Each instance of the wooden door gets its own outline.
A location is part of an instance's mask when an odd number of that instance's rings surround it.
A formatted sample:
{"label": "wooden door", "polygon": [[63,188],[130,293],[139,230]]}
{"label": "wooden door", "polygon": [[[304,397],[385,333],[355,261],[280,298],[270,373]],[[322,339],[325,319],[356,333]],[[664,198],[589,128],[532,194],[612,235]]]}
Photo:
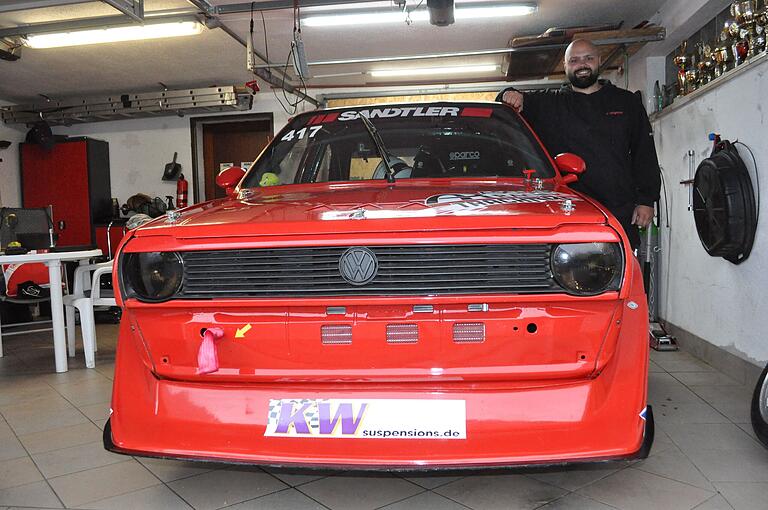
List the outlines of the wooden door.
{"label": "wooden door", "polygon": [[215,179],[223,165],[230,163],[240,167],[243,162],[253,162],[272,139],[271,121],[267,120],[215,123],[203,125],[203,151],[205,186],[205,200],[225,197],[224,191],[215,185]]}

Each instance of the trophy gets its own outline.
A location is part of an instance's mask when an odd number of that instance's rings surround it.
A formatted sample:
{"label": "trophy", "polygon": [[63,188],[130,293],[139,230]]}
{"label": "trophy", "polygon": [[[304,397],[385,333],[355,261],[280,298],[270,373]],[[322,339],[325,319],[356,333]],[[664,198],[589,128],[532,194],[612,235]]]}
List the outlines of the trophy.
{"label": "trophy", "polygon": [[711,47],[700,42],[696,46],[699,57],[697,65],[698,75],[697,86],[701,86],[711,82],[714,78],[715,61],[714,61]]}
{"label": "trophy", "polygon": [[712,57],[714,61],[714,76],[718,77],[725,73],[729,68],[732,60],[729,46],[718,46],[713,51]]}
{"label": "trophy", "polygon": [[[734,39],[732,32],[738,33],[738,26],[734,21],[730,20],[725,22],[724,26],[719,36],[718,44],[713,51],[713,58],[716,64],[714,70],[715,77],[719,77],[733,67],[735,60]],[[736,24],[735,28],[731,27]]]}
{"label": "trophy", "polygon": [[[757,52],[763,51],[757,48],[757,20],[755,0],[748,0],[746,1],[738,1],[731,4],[730,9],[731,14],[735,19],[740,28],[739,39],[737,43],[737,51],[743,53],[746,49],[746,59],[754,57]],[[742,44],[739,48],[739,43],[744,43],[747,45]],[[742,59],[738,62],[740,63],[745,59]]]}
{"label": "trophy", "polygon": [[747,39],[741,39],[734,44],[733,49],[734,56],[736,61],[737,65],[744,63],[749,56],[749,52],[750,48],[749,43]]}
{"label": "trophy", "polygon": [[673,62],[678,69],[677,79],[678,87],[678,95],[685,95],[691,91],[691,85],[689,81],[691,77],[690,72],[693,65],[693,56],[685,54],[687,47],[687,42],[684,41],[680,49],[680,54],[674,57]]}
{"label": "trophy", "polygon": [[768,3],[765,3],[762,9],[759,10],[756,14],[756,25],[755,52],[758,53],[765,51],[767,46],[766,41],[766,28],[768,28]]}

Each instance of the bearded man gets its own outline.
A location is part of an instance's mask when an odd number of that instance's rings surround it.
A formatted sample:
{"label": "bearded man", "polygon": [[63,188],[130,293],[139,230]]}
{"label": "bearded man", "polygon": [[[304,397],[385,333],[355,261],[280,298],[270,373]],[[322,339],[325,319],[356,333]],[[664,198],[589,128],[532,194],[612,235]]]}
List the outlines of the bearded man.
{"label": "bearded man", "polygon": [[633,249],[640,245],[638,226],[648,227],[653,217],[655,203],[660,197],[660,171],[649,121],[641,101],[635,94],[598,79],[600,63],[600,53],[596,46],[587,40],[575,40],[566,48],[564,66],[570,83],[557,90],[538,91],[522,93],[513,88],[504,89],[496,98],[514,107],[529,123],[552,155],[567,152],[575,153],[585,159],[587,170],[572,187],[602,202],[616,216],[626,231]]}

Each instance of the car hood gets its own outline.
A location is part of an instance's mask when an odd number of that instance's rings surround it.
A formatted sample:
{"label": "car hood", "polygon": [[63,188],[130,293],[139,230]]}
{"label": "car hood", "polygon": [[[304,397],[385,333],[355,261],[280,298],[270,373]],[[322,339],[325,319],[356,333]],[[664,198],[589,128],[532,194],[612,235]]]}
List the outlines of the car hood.
{"label": "car hood", "polygon": [[571,224],[605,224],[605,213],[585,197],[563,186],[555,187],[547,183],[539,190],[527,188],[518,181],[462,180],[401,181],[391,184],[385,182],[333,183],[282,186],[242,190],[237,197],[207,202],[181,210],[174,222],[163,217],[137,230],[136,236],[169,235],[168,228],[176,238],[226,237],[356,233],[529,228],[550,228]]}

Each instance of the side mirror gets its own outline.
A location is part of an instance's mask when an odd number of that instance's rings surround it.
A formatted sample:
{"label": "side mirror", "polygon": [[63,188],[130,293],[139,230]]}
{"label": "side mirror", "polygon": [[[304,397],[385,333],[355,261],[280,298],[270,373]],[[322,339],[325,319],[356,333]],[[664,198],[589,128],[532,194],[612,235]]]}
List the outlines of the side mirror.
{"label": "side mirror", "polygon": [[241,167],[233,166],[219,172],[215,179],[216,185],[225,190],[226,196],[233,196],[236,186],[242,179],[246,172]]}
{"label": "side mirror", "polygon": [[572,153],[560,153],[554,159],[559,171],[563,174],[563,180],[566,184],[574,182],[578,180],[578,176],[586,171],[586,162],[579,156]]}

